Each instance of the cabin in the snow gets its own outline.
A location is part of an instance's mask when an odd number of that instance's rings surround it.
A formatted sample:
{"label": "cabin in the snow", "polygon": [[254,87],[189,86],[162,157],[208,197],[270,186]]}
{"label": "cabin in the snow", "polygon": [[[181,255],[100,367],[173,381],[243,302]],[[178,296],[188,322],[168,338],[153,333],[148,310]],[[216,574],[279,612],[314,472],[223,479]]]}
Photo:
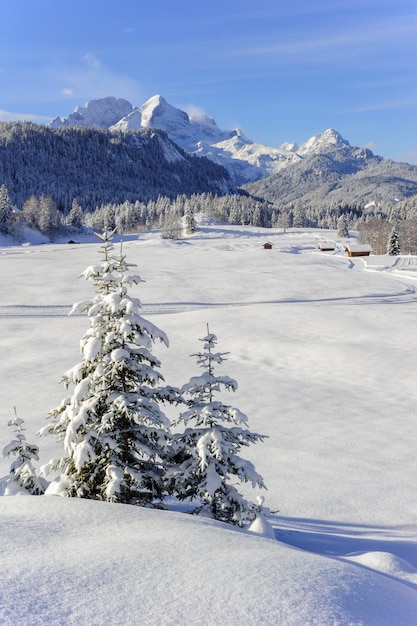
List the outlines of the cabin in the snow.
{"label": "cabin in the snow", "polygon": [[267,242],[263,244],[264,249],[272,249],[273,245],[271,244],[273,243]]}
{"label": "cabin in the snow", "polygon": [[335,244],[327,241],[325,242],[320,242],[319,246],[318,247],[320,251],[334,251],[335,249]]}
{"label": "cabin in the snow", "polygon": [[369,256],[372,251],[371,245],[367,244],[349,244],[345,246],[345,252],[347,252],[349,257],[365,256]]}

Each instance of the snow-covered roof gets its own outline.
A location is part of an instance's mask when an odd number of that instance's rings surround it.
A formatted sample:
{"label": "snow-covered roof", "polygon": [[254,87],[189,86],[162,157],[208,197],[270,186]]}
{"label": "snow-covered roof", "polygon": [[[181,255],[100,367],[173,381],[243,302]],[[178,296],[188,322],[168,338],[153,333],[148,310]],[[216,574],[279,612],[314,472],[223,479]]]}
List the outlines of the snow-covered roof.
{"label": "snow-covered roof", "polygon": [[345,250],[352,252],[372,252],[372,246],[369,244],[347,244],[345,248]]}

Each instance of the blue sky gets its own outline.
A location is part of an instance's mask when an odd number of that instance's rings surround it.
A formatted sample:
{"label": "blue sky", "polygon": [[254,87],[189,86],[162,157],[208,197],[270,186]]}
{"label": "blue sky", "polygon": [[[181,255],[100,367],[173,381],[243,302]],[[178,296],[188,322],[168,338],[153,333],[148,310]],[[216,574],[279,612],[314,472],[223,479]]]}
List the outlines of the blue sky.
{"label": "blue sky", "polygon": [[155,94],[161,94],[173,105],[184,110],[194,107],[213,117],[222,129],[239,127],[252,140],[275,146],[287,141],[300,143],[328,128],[336,128],[352,145],[365,146],[385,157],[417,164],[417,1],[411,0],[146,0],[2,0],[0,6],[0,121],[28,119],[45,124],[55,116],[65,116],[89,100],[111,95],[124,98],[138,106]]}

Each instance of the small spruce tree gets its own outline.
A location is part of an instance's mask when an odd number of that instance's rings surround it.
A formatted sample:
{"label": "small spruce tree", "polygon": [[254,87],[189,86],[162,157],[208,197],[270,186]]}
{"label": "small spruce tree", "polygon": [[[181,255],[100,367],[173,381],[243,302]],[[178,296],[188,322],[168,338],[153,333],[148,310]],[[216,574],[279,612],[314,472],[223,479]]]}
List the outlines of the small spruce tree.
{"label": "small spruce tree", "polygon": [[88,312],[90,327],[81,340],[82,361],[63,376],[66,387],[73,386],[72,396],[48,414],[50,423],[41,430],[41,434],[54,434],[64,445],[64,456],[51,461],[44,471],[61,470],[61,476],[52,488],[63,495],[118,502],[146,504],[155,497],[161,497],[163,490],[163,454],[169,430],[169,422],[160,406],[161,401],[174,402],[178,400],[178,390],[160,385],[164,378],[158,371],[161,362],[151,353],[153,343],[158,340],[168,345],[168,340],[164,332],[140,316],[140,301],[128,294],[129,287],[142,281],[139,276],[130,274],[124,256],[113,257],[112,233],[105,232],[101,237],[104,259],[100,266],[90,266],[83,273],[84,278],[95,285],[96,295],[91,301],[76,303],[71,313]]}
{"label": "small spruce tree", "polygon": [[297,200],[295,204],[293,218],[293,227],[298,228],[303,228],[305,225],[306,220],[305,215],[305,211],[301,201]]}
{"label": "small spruce tree", "polygon": [[197,227],[193,207],[189,201],[187,201],[184,211],[184,216],[183,220],[185,233],[187,234],[191,234],[195,232]]}
{"label": "small spruce tree", "polygon": [[400,248],[400,244],[399,235],[397,229],[394,227],[391,232],[388,242],[388,246],[387,253],[390,255],[399,255],[401,250]]}
{"label": "small spruce tree", "polygon": [[337,235],[344,238],[349,237],[349,231],[347,218],[345,214],[343,214],[338,218],[337,225]]}
{"label": "small spruce tree", "polygon": [[7,423],[14,428],[15,438],[9,444],[5,446],[2,453],[4,458],[12,455],[16,456],[10,467],[10,472],[8,476],[4,477],[2,481],[5,495],[14,495],[17,493],[36,495],[40,495],[44,493],[47,486],[47,481],[43,478],[38,476],[33,465],[33,461],[39,461],[39,450],[38,446],[28,443],[23,432],[23,425],[24,421],[17,416],[15,408],[15,417]]}
{"label": "small spruce tree", "polygon": [[68,215],[67,221],[68,225],[80,230],[82,226],[83,214],[82,210],[75,197],[72,202],[72,206],[70,211]]}
{"label": "small spruce tree", "polygon": [[13,214],[13,206],[10,200],[9,196],[8,191],[4,183],[0,188],[0,232],[1,232],[12,237],[16,236],[16,226]]}
{"label": "small spruce tree", "polygon": [[216,376],[214,372],[215,365],[221,365],[224,360],[225,353],[215,352],[217,337],[208,331],[203,340],[205,349],[195,355],[197,363],[204,371],[201,375],[191,378],[189,382],[183,386],[182,392],[188,396],[188,410],[182,413],[176,423],[186,426],[184,432],[173,436],[171,451],[171,463],[166,476],[168,491],[182,500],[199,500],[193,513],[202,513],[215,519],[240,526],[243,526],[254,519],[259,511],[259,506],[248,501],[239,491],[235,485],[248,482],[254,487],[265,488],[263,480],[250,461],[242,459],[239,454],[242,447],[263,440],[264,436],[250,431],[247,427],[247,418],[241,411],[214,398],[215,394],[221,390],[236,391],[238,382],[227,376]]}

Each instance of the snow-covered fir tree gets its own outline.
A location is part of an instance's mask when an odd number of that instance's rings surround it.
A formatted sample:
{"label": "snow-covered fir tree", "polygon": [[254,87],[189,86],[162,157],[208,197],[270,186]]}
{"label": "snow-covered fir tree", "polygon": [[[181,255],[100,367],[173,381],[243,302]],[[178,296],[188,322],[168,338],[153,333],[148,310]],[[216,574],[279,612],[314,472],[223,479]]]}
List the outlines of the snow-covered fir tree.
{"label": "snow-covered fir tree", "polygon": [[343,214],[338,218],[337,225],[337,235],[344,238],[349,237],[349,231],[348,222],[347,218],[345,214]]}
{"label": "snow-covered fir tree", "polygon": [[83,213],[81,208],[76,198],[74,198],[72,202],[72,206],[67,218],[67,224],[79,230],[82,226],[83,217]]}
{"label": "snow-covered fir tree", "polygon": [[33,465],[33,461],[39,461],[39,447],[26,441],[23,428],[24,420],[18,417],[15,408],[15,415],[13,419],[8,422],[8,426],[14,427],[15,438],[7,445],[3,448],[3,458],[13,456],[17,457],[12,462],[10,468],[9,475],[2,479],[4,494],[8,495],[25,494],[40,495],[44,493],[47,486],[47,481],[43,478],[38,476]]}
{"label": "snow-covered fir tree", "polygon": [[4,183],[0,188],[0,232],[10,236],[14,236],[16,232],[16,228],[13,213],[13,206],[10,200],[9,196],[8,191]]}
{"label": "snow-covered fir tree", "polygon": [[394,227],[391,232],[388,242],[387,254],[391,255],[399,255],[401,251],[399,235],[397,229]]}
{"label": "snow-covered fir tree", "polygon": [[185,233],[187,234],[191,234],[195,232],[197,227],[193,207],[189,200],[185,205],[184,212],[184,216],[183,220]]}
{"label": "snow-covered fir tree", "polygon": [[152,353],[152,346],[156,339],[168,345],[166,334],[140,315],[141,302],[128,294],[128,288],[141,282],[141,277],[130,273],[124,256],[113,257],[112,233],[105,232],[101,237],[104,260],[100,265],[88,267],[82,275],[95,286],[96,294],[92,300],[75,304],[71,313],[88,312],[90,327],[81,340],[82,361],[64,375],[65,386],[73,386],[72,396],[47,415],[50,423],[41,430],[41,434],[53,434],[65,445],[63,458],[53,459],[44,471],[59,470],[61,475],[49,489],[63,495],[127,503],[146,503],[154,497],[161,497],[163,490],[163,454],[169,430],[169,421],[161,408],[160,402],[178,402],[178,390],[162,385],[164,379],[158,369],[161,363]]}
{"label": "snow-covered fir tree", "polygon": [[182,413],[176,423],[185,427],[184,432],[174,435],[171,450],[170,466],[167,471],[166,479],[168,491],[182,500],[197,500],[194,513],[202,513],[218,520],[237,525],[244,526],[254,519],[259,512],[259,507],[246,499],[237,488],[243,483],[251,483],[253,487],[265,488],[262,477],[257,473],[252,463],[238,456],[242,447],[264,440],[264,436],[250,431],[247,426],[247,417],[240,410],[215,399],[216,393],[222,390],[236,391],[238,382],[226,375],[217,376],[214,372],[215,366],[223,364],[225,353],[216,352],[217,337],[207,329],[207,335],[201,340],[204,344],[203,351],[193,355],[199,367],[203,369],[203,373],[190,379],[182,388],[182,392],[188,397],[188,410]]}
{"label": "snow-covered fir tree", "polygon": [[303,206],[301,202],[297,201],[295,204],[294,208],[293,217],[293,227],[297,228],[301,228],[305,226],[306,219],[305,218],[305,211]]}

